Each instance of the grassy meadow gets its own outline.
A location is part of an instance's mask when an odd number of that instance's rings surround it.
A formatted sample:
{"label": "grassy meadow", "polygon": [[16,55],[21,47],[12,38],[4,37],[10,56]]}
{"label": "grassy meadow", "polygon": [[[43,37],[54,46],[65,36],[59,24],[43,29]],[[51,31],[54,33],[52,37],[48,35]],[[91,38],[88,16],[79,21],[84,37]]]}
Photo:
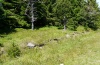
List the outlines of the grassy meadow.
{"label": "grassy meadow", "polygon": [[[15,30],[16,31],[9,34],[2,34],[0,38],[0,43],[2,43],[4,45],[3,50],[4,48],[4,52],[1,56],[0,54],[0,65],[58,65],[62,64],[67,65],[100,65],[100,30],[95,31],[89,30],[91,31],[84,31],[81,27],[77,30],[79,31],[74,31],[59,29],[56,27],[44,27],[42,28],[33,30],[29,29],[16,28]],[[8,50],[11,46],[13,42],[14,43],[17,45],[21,52],[20,56],[15,58],[8,55]],[[36,46],[36,47],[30,49],[26,47],[28,42],[31,42],[38,45],[39,44],[45,44],[44,46],[40,47]],[[0,49],[2,48],[1,46]]]}

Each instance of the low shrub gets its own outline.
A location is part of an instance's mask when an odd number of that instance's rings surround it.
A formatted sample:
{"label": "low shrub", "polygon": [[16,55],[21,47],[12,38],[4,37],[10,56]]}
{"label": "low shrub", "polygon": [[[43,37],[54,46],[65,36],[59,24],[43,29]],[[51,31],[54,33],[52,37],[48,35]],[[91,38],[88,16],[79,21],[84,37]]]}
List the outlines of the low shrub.
{"label": "low shrub", "polygon": [[14,45],[16,44],[14,42],[12,45],[8,50],[8,55],[11,57],[16,57],[20,56],[21,52],[19,48],[18,49],[18,45]]}
{"label": "low shrub", "polygon": [[3,43],[0,43],[0,47],[3,47],[4,46]]}

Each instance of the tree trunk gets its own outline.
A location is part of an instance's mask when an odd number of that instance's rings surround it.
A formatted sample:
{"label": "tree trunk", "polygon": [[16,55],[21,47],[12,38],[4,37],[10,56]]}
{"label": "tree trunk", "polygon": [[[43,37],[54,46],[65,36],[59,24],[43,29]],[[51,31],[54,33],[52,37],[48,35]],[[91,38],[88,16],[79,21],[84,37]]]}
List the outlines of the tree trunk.
{"label": "tree trunk", "polygon": [[64,30],[66,30],[66,21],[64,21]]}
{"label": "tree trunk", "polygon": [[34,30],[34,22],[32,22],[32,30]]}
{"label": "tree trunk", "polygon": [[32,26],[32,30],[34,30],[34,15],[33,10],[34,12],[33,8],[33,4],[32,2],[31,9],[32,9],[31,12],[32,16],[31,17]]}

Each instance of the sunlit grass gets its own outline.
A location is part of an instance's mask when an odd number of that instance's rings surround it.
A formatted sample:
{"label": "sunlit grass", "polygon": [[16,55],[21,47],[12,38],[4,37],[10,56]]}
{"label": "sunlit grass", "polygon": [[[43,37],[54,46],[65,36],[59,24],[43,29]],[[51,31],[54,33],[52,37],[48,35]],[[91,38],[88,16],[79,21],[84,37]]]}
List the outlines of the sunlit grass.
{"label": "sunlit grass", "polygon": [[[100,65],[100,39],[99,41],[100,37],[100,31],[95,31],[97,32],[93,31],[84,33],[81,33],[84,31],[78,32],[82,34],[80,34],[74,37],[69,38],[65,38],[66,33],[67,34],[71,34],[75,31],[69,31],[67,30],[65,31],[61,29],[57,29],[57,27],[44,27],[46,28],[41,28],[38,30],[33,30],[35,31],[28,29],[30,30],[20,29],[16,29],[17,32],[12,33],[8,35],[3,38],[0,39],[0,40],[4,45],[6,50],[8,49],[12,42],[13,44],[13,42],[19,45],[21,52],[21,56],[17,58],[11,58],[8,56],[6,54],[1,57],[3,62],[3,64],[1,65],[58,65],[62,64],[67,65]],[[32,49],[24,48],[28,42],[34,42],[36,44],[40,44],[51,39],[58,38],[62,38],[60,37],[64,37],[64,38],[58,41],[59,42],[53,40],[46,43],[46,45],[41,48],[37,47],[36,47]]]}

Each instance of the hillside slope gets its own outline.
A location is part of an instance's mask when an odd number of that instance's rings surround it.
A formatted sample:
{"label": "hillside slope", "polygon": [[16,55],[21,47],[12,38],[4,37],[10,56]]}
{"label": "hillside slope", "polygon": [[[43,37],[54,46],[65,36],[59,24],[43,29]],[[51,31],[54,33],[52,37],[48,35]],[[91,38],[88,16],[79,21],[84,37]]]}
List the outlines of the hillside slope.
{"label": "hillside slope", "polygon": [[[7,55],[7,52],[3,55],[0,56],[0,60],[2,61],[0,65],[58,65],[62,64],[67,65],[100,65],[100,32],[99,30],[97,31],[84,32],[74,31],[65,31],[57,29],[57,28],[52,27],[50,28],[40,28],[42,29],[31,31],[33,30],[17,29],[16,28],[16,32],[12,33],[8,35],[7,35],[0,39],[1,42],[4,43],[5,51],[7,51],[7,50],[13,42],[17,44],[18,44],[19,47],[21,51],[21,56],[16,58],[12,58]],[[41,44],[45,42],[45,45],[41,47],[36,47],[31,49],[27,48],[26,49],[26,45],[29,41],[30,42],[37,44]],[[67,33],[69,36],[70,37],[66,37]],[[55,40],[56,39],[58,40]]]}

